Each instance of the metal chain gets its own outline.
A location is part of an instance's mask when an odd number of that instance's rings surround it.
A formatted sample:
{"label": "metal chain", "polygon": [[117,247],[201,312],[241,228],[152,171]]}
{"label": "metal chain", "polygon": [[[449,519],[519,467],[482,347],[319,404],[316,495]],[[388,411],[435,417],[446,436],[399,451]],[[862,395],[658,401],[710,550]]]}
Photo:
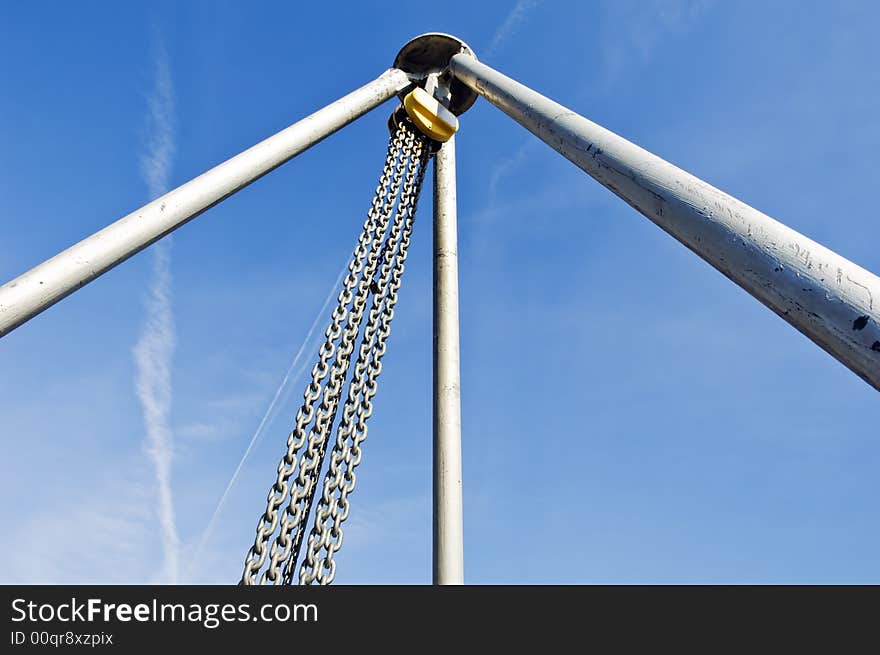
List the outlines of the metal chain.
{"label": "metal chain", "polygon": [[386,243],[388,256],[384,260],[380,276],[374,288],[374,297],[354,371],[328,470],[324,479],[322,498],[316,511],[314,525],[309,537],[307,552],[299,573],[300,584],[310,584],[316,580],[321,584],[331,584],[335,576],[336,563],[332,556],[342,547],[343,533],[341,526],[349,514],[348,496],[356,486],[355,469],[363,458],[360,445],[367,437],[367,419],[372,415],[372,399],[377,390],[376,380],[381,372],[381,360],[385,351],[411,236],[416,206],[430,154],[428,145],[420,136],[410,154],[411,158],[392,233]]}
{"label": "metal chain", "polygon": [[[349,420],[351,397],[354,392],[356,398],[362,383],[364,364],[364,350],[370,348],[376,329],[373,319],[374,310],[371,308],[359,349],[359,353],[354,369],[348,392],[349,399],[343,409],[343,417],[338,429],[337,444],[334,448],[330,466],[332,471],[336,469],[336,453]],[[390,266],[389,252],[393,255],[400,238],[401,224],[398,211],[398,216],[393,223],[381,255],[378,278],[372,281],[371,290],[374,294],[373,304],[375,308],[377,293],[377,289],[384,298],[383,288],[387,286],[387,272]],[[285,569],[285,578],[288,583],[292,582],[293,574],[299,553],[296,547],[295,555],[288,560]],[[411,172],[407,170],[403,193],[404,198],[411,183]],[[313,495],[318,485],[314,485],[311,490]],[[320,520],[320,514],[316,514],[316,521]],[[407,152],[403,154],[404,159],[408,159]]]}
{"label": "metal chain", "polygon": [[[306,437],[306,428],[315,416],[315,403],[321,395],[323,381],[330,371],[329,362],[336,350],[335,343],[342,333],[342,325],[348,313],[347,307],[353,301],[353,291],[368,255],[367,247],[374,244],[377,231],[384,233],[390,207],[387,199],[396,197],[401,180],[401,165],[404,161],[398,157],[402,151],[406,134],[405,130],[398,129],[389,143],[385,163],[371,208],[349,265],[349,270],[338,298],[338,303],[331,315],[331,322],[325,332],[325,340],[319,351],[319,358],[312,370],[312,377],[303,394],[304,401],[297,413],[294,428],[289,434],[287,452],[278,465],[277,477],[268,494],[266,511],[261,517],[256,530],[256,539],[246,558],[242,580],[242,584],[254,584],[267,556],[268,542],[278,525],[278,509],[288,495],[289,480],[297,468],[297,454],[304,444]],[[286,535],[281,541],[282,553],[277,552],[267,573],[269,581],[276,582],[281,580],[277,568],[280,557],[287,545]]]}
{"label": "metal chain", "polygon": [[312,501],[322,466],[328,438],[332,430],[350,362],[350,357],[358,336],[367,300],[379,262],[379,256],[383,249],[383,241],[396,199],[396,190],[400,185],[399,178],[403,172],[407,158],[406,154],[412,146],[414,135],[409,131],[400,127],[404,133],[401,155],[395,174],[395,194],[385,199],[381,221],[381,232],[377,231],[368,255],[364,273],[358,285],[346,328],[343,332],[330,378],[309,439],[307,452],[303,454],[300,465],[300,474],[291,490],[291,500],[282,519],[282,534],[290,535],[293,531],[293,540],[284,551],[279,552],[277,560],[285,562],[284,582],[290,582],[298,557]]}

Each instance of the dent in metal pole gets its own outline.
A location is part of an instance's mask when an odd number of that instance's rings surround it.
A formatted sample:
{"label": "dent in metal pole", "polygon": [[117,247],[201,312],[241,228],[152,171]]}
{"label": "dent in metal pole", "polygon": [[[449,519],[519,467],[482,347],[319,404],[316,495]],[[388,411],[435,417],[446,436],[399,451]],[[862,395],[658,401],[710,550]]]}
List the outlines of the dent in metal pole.
{"label": "dent in metal pole", "polygon": [[455,76],[731,279],[875,388],[880,390],[880,280],[877,276],[766,215],[602,127],[466,55],[453,55],[449,66]]}
{"label": "dent in metal pole", "polygon": [[434,333],[433,353],[434,371],[433,440],[433,503],[434,541],[433,582],[439,585],[463,584],[463,537],[459,326],[455,144],[454,137],[442,145],[435,156],[434,167],[434,300],[433,311]]}
{"label": "dent in metal pole", "polygon": [[371,82],[153,201],[0,287],[0,336],[4,335],[107,271],[208,209],[386,101],[410,85],[409,76],[393,67]]}

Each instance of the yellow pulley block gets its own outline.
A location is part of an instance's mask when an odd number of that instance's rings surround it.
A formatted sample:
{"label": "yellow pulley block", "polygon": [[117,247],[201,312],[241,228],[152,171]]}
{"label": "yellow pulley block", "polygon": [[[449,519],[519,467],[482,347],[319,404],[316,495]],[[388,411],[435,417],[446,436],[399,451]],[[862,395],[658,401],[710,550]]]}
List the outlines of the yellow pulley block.
{"label": "yellow pulley block", "polygon": [[403,101],[404,108],[408,116],[419,130],[432,139],[439,142],[446,142],[456,133],[459,124],[457,117],[430,94],[420,87],[416,87],[413,91],[406,95]]}

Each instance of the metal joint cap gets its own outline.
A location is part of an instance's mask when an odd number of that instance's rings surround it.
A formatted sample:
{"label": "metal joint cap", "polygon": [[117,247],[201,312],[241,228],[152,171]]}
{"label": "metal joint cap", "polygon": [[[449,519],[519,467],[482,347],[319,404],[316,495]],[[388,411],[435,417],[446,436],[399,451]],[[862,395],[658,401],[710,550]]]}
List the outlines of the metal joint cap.
{"label": "metal joint cap", "polygon": [[[449,62],[455,54],[466,54],[476,59],[474,52],[465,42],[453,36],[441,33],[427,33],[414,38],[404,45],[395,58],[393,67],[404,71],[417,86],[424,87],[429,75],[438,73],[440,83],[449,89],[450,95],[447,107],[451,113],[457,116],[462,114],[474,104],[478,94],[461,81],[454,77],[449,70]],[[407,89],[398,96],[402,101],[411,89]]]}

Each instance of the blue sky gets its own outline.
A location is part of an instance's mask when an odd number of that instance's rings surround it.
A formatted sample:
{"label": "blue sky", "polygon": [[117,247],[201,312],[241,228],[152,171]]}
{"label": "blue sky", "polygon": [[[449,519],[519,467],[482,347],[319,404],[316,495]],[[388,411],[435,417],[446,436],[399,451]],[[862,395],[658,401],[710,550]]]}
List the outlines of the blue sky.
{"label": "blue sky", "polygon": [[[880,582],[878,394],[737,287],[482,100],[461,118],[458,142],[466,581],[471,583]],[[880,271],[875,225],[880,116],[876,2],[556,1],[425,5],[277,3],[7,3],[0,12],[0,278],[15,276],[150,199],[158,184],[175,186],[378,75],[410,37],[426,31],[447,31],[464,38],[484,61],[714,184],[875,272]],[[5,565],[1,582],[236,582],[305,383],[301,376],[287,387],[209,533],[205,532],[221,494],[352,248],[382,165],[388,104],[184,227],[159,257],[153,246],[0,341],[0,549]],[[428,194],[421,207],[337,574],[339,583],[430,581],[431,232]],[[157,331],[173,338],[166,351],[168,402],[150,428],[135,347]],[[167,457],[168,485],[157,479],[156,434]],[[169,86],[156,115],[163,64]],[[156,297],[167,313],[156,329]],[[148,175],[151,156],[166,168]],[[318,329],[305,351],[316,352]]]}

